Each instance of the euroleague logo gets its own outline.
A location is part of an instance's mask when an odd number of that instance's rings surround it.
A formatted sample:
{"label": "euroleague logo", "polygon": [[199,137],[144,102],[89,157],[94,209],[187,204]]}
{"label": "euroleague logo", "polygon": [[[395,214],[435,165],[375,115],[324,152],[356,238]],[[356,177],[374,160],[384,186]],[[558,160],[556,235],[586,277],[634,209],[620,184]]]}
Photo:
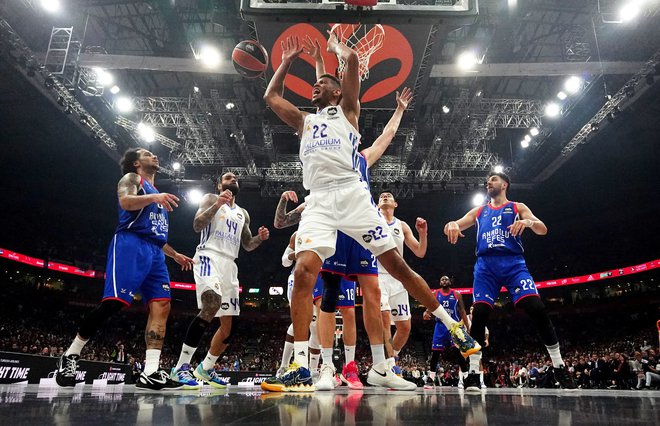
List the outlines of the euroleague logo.
{"label": "euroleague logo", "polygon": [[[378,100],[394,92],[405,83],[411,73],[414,61],[413,50],[407,38],[397,29],[388,25],[382,25],[384,32],[384,39],[383,46],[372,54],[369,63],[370,76],[361,83],[363,91],[359,101],[364,104]],[[313,40],[319,40],[326,70],[331,73],[338,67],[338,59],[334,54],[327,52],[327,35],[312,25],[303,23],[293,25],[282,31],[275,41],[271,53],[271,64],[274,71],[281,65],[282,43],[289,37],[297,37],[302,41],[307,35]],[[311,100],[313,82],[309,82],[289,72],[285,79],[285,86],[299,96]],[[315,67],[315,60],[310,56],[304,53],[299,56],[298,61],[305,61],[313,71]],[[386,64],[380,64],[388,60],[398,61],[399,66]],[[328,30],[333,26],[329,23]],[[349,26],[352,24],[341,24]]]}

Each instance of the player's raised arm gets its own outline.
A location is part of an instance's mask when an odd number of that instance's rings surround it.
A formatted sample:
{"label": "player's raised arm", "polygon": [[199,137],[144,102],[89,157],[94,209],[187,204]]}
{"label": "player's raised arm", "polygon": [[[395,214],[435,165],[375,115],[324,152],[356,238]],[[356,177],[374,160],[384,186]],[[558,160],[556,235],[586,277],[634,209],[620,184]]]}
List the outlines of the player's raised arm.
{"label": "player's raised arm", "polygon": [[276,114],[281,120],[301,134],[306,113],[302,112],[290,102],[283,98],[284,84],[285,77],[288,72],[291,65],[303,50],[297,37],[288,37],[282,44],[282,62],[271,79],[264,95],[264,99],[268,105]]}
{"label": "player's raised arm", "polygon": [[448,236],[448,241],[452,244],[456,244],[459,236],[464,237],[461,231],[469,228],[475,224],[478,212],[481,207],[475,207],[460,219],[456,221],[451,221],[446,224],[444,228],[444,234]]}
{"label": "player's raised arm", "polygon": [[417,257],[422,258],[425,256],[427,249],[427,236],[428,226],[426,220],[417,217],[415,226],[419,235],[419,241],[414,235],[411,229],[407,223],[403,222],[402,223],[404,238],[404,243]]}
{"label": "player's raised arm", "polygon": [[367,161],[367,167],[369,168],[379,160],[391,143],[398,129],[404,112],[413,98],[413,94],[411,90],[405,87],[400,94],[397,90],[396,94],[397,108],[385,127],[382,134],[378,137],[370,147],[363,150],[362,153],[365,157]]}
{"label": "player's raised arm", "polygon": [[321,47],[319,41],[316,39],[312,40],[308,35],[302,40],[303,51],[314,59],[315,63],[316,79],[320,79],[322,75],[326,74],[323,58],[321,54]]}
{"label": "player's raised arm", "polygon": [[341,90],[342,96],[340,102],[343,111],[347,118],[356,129],[358,126],[360,79],[359,74],[359,59],[357,54],[354,50],[347,46],[338,42],[336,35],[329,31],[328,47],[328,51],[335,54],[347,63],[344,72],[341,82]]}
{"label": "player's raised arm", "polygon": [[276,229],[280,229],[295,225],[299,223],[306,204],[304,203],[289,212],[286,211],[288,201],[298,202],[297,194],[293,191],[284,191],[282,194],[276,210],[274,221],[274,226]]}
{"label": "player's raised arm", "polygon": [[202,199],[193,221],[193,228],[196,233],[201,232],[204,228],[210,224],[213,218],[222,205],[230,202],[232,197],[231,191],[225,190],[220,195],[212,194],[206,194]]}

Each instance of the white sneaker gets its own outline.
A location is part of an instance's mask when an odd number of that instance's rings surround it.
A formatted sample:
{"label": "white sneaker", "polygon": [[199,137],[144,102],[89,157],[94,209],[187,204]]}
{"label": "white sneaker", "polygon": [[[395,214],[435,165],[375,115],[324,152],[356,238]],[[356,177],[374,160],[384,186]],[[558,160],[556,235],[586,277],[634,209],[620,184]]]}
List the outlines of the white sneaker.
{"label": "white sneaker", "polygon": [[400,390],[413,391],[417,388],[416,384],[408,381],[396,375],[391,368],[388,368],[387,360],[386,362],[375,365],[369,370],[367,377],[367,384],[374,386],[383,387],[395,390]]}
{"label": "white sneaker", "polygon": [[316,385],[316,390],[323,391],[329,391],[335,389],[335,370],[333,366],[326,364],[322,364],[320,371],[320,377]]}

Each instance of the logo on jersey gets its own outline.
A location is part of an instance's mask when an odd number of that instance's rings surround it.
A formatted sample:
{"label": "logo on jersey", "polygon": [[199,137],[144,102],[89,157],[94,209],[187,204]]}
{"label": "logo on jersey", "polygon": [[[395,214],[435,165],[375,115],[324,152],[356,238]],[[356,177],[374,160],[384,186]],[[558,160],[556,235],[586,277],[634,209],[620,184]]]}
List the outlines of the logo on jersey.
{"label": "logo on jersey", "polygon": [[243,215],[241,213],[237,213],[237,215],[236,215],[239,220],[242,220],[243,219]]}
{"label": "logo on jersey", "polygon": [[162,285],[162,289],[165,291],[170,292],[170,287],[169,283],[163,283]]}
{"label": "logo on jersey", "polygon": [[513,214],[514,212],[512,208],[511,207],[507,207],[503,210],[503,214]]}
{"label": "logo on jersey", "polygon": [[341,293],[338,297],[338,300],[343,300],[341,301],[345,300],[345,296],[342,294]]}
{"label": "logo on jersey", "polygon": [[391,312],[392,316],[397,316],[398,314],[398,309],[391,309]]}
{"label": "logo on jersey", "polygon": [[361,260],[360,262],[360,266],[362,267],[366,267],[368,266],[370,262],[366,260]]}
{"label": "logo on jersey", "polygon": [[221,309],[224,310],[228,310],[229,308],[229,303],[223,302],[221,305]]}
{"label": "logo on jersey", "polygon": [[338,111],[337,109],[338,108],[334,106],[329,108],[328,107],[327,114],[331,116],[332,116],[336,115]]}
{"label": "logo on jersey", "polygon": [[369,234],[363,234],[362,238],[365,243],[370,243],[372,241],[373,237]]}
{"label": "logo on jersey", "polygon": [[300,237],[298,237],[296,241],[297,244],[300,245],[302,244],[302,238]]}
{"label": "logo on jersey", "polygon": [[514,291],[515,295],[516,294],[520,293],[521,290],[520,287],[516,287]]}
{"label": "logo on jersey", "polygon": [[126,294],[127,292],[128,291],[124,288],[123,287],[120,291],[121,294]]}
{"label": "logo on jersey", "polygon": [[393,230],[394,234],[398,236],[400,234],[400,230],[397,228],[396,228]]}

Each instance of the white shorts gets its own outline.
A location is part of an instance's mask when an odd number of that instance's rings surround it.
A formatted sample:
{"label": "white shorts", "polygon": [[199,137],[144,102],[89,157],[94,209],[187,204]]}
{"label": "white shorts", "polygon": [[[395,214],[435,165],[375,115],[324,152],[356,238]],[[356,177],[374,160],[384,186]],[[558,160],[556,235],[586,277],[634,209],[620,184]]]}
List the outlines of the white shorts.
{"label": "white shorts", "polygon": [[381,294],[381,311],[390,311],[393,321],[404,321],[411,318],[409,296],[402,283],[395,279],[389,274],[380,272],[378,277]]}
{"label": "white shorts", "polygon": [[195,264],[193,268],[196,290],[198,309],[202,308],[201,294],[208,289],[209,289],[221,296],[221,306],[215,316],[236,316],[240,315],[238,270],[234,260],[224,256],[216,254],[209,256],[208,253],[196,253],[194,258]]}
{"label": "white shorts", "polygon": [[297,233],[296,248],[296,254],[305,251],[314,251],[323,261],[334,254],[338,229],[353,239],[376,256],[396,247],[396,243],[391,236],[389,227],[373,202],[370,191],[363,182],[356,182],[344,186],[326,190],[316,190],[305,198],[306,207],[303,212]]}

